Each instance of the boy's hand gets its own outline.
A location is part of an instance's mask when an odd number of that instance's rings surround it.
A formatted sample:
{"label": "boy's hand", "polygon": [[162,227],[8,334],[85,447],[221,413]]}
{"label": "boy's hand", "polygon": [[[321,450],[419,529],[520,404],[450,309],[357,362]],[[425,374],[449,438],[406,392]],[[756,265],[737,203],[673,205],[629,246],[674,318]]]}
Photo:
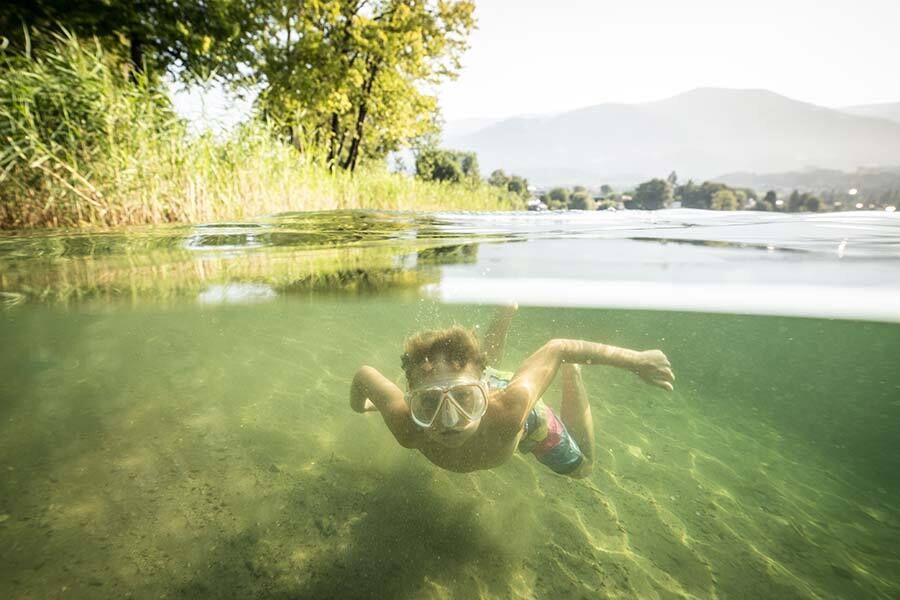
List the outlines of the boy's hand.
{"label": "boy's hand", "polygon": [[638,357],[635,365],[633,371],[646,382],[671,392],[675,378],[671,368],[671,364],[665,354],[659,350],[650,350],[638,353]]}

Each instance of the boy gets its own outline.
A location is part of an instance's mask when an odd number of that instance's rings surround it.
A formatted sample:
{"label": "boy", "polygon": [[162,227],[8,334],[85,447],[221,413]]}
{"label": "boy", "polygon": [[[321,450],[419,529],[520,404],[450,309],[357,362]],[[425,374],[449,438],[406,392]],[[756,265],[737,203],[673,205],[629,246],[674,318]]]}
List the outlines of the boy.
{"label": "boy", "polygon": [[[524,361],[515,373],[505,373],[488,367],[501,361],[508,328],[517,306],[502,307],[487,332],[483,350],[472,332],[458,326],[420,333],[406,340],[402,363],[410,392],[406,393],[372,367],[362,366],[354,376],[349,401],[355,412],[379,411],[391,432],[403,447],[416,449],[437,466],[460,473],[492,468],[506,462],[517,449],[535,454],[538,460],[557,473],[580,479],[592,473],[594,436],[589,402],[581,379],[580,364],[610,365],[631,370],[647,382],[671,392],[674,378],[670,363],[660,349],[641,352],[580,340],[552,339]],[[561,421],[540,398],[558,372],[562,378]]]}

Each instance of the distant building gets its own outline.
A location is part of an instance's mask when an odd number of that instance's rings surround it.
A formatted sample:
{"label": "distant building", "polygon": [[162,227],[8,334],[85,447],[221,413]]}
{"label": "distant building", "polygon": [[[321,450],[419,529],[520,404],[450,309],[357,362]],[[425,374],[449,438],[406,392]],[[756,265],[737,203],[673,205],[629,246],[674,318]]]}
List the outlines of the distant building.
{"label": "distant building", "polygon": [[548,206],[542,201],[538,198],[533,196],[526,200],[526,207],[528,211],[544,211],[548,210]]}

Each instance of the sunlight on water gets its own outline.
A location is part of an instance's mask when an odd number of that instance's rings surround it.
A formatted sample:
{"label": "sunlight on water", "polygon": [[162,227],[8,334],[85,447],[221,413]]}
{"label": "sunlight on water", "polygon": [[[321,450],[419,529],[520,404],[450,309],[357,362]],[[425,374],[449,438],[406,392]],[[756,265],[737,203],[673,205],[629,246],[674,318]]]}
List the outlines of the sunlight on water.
{"label": "sunlight on water", "polygon": [[[892,598],[900,595],[900,466],[896,449],[900,434],[900,325],[896,324],[900,245],[896,216],[865,214],[802,217],[669,211],[654,214],[477,216],[356,213],[289,215],[255,223],[110,233],[0,237],[0,522],[0,598],[223,598],[516,598],[579,597],[789,598]],[[511,296],[525,303],[513,322],[504,368],[510,369],[552,337],[584,338],[637,349],[664,348],[678,374],[674,394],[650,388],[628,372],[585,366],[584,375],[596,428],[595,471],[586,481],[560,477],[523,453],[496,469],[462,475],[444,471],[394,442],[378,415],[356,415],[347,404],[349,381],[358,365],[370,364],[400,382],[399,354],[404,337],[418,330],[453,323],[483,327],[493,312],[489,305]],[[554,384],[544,399],[558,408],[560,389]],[[790,315],[846,316],[851,319],[796,318]]]}

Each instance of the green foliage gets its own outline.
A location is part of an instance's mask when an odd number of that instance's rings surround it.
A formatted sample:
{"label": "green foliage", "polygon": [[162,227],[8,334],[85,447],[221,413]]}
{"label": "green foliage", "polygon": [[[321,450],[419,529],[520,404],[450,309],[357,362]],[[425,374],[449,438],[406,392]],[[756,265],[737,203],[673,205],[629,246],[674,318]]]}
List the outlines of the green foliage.
{"label": "green foliage", "polygon": [[26,31],[60,25],[77,35],[96,36],[107,52],[141,72],[146,63],[152,76],[168,70],[186,79],[225,78],[236,91],[259,90],[258,107],[265,117],[280,124],[293,144],[310,155],[322,155],[330,167],[354,170],[362,159],[384,159],[390,152],[417,144],[437,131],[437,98],[423,91],[456,75],[469,33],[474,26],[473,3],[467,0],[239,0],[147,0],[137,3],[120,0],[81,0],[73,4],[54,0],[12,0],[0,6],[0,34],[12,40],[13,49],[52,48],[52,39],[33,44]]}
{"label": "green foliage", "polygon": [[527,198],[530,194],[528,188],[528,181],[523,177],[516,175],[512,175],[507,185],[507,190],[523,198]]}
{"label": "green foliage", "polygon": [[249,33],[247,47],[250,55],[246,65],[224,65],[223,70],[235,85],[260,84],[259,108],[286,128],[299,148],[315,147],[324,149],[330,166],[353,170],[361,159],[379,159],[437,130],[437,99],[422,90],[456,75],[469,32],[474,25],[473,2],[458,0],[320,0],[300,3],[293,0],[259,0],[258,9],[263,22]]}
{"label": "green foliage", "polygon": [[793,190],[789,198],[786,209],[790,212],[818,212],[822,206],[821,199],[811,193],[805,192],[801,193],[797,190]]}
{"label": "green foliage", "polygon": [[420,179],[427,181],[437,181],[453,183],[461,183],[467,181],[474,184],[479,178],[477,158],[474,153],[463,152],[434,148],[424,148],[417,153],[416,160],[416,176]]}
{"label": "green foliage", "polygon": [[668,207],[671,203],[673,198],[672,188],[667,181],[660,179],[654,179],[650,181],[642,183],[636,188],[635,193],[632,199],[628,204],[628,208],[648,210],[655,210]]}
{"label": "green foliage", "polygon": [[560,209],[567,208],[570,195],[570,192],[567,188],[557,187],[551,189],[542,200],[547,204],[550,209]]}
{"label": "green foliage", "polygon": [[510,177],[501,169],[493,170],[488,179],[488,183],[494,187],[507,188],[510,181]]}
{"label": "green foliage", "polygon": [[[8,49],[0,51],[0,164],[0,228],[91,225],[100,226],[178,221],[201,222],[246,218],[283,211],[370,208],[410,209],[449,208],[475,210],[512,208],[517,205],[513,195],[482,185],[452,186],[420,181],[372,165],[361,167],[356,174],[329,171],[281,140],[275,126],[255,119],[221,139],[209,134],[193,138],[172,112],[168,98],[146,77],[128,77],[95,41],[81,45],[72,36],[60,36],[37,57]],[[466,162],[467,169],[477,169],[474,159]]]}
{"label": "green foliage", "polygon": [[600,190],[601,195],[605,198],[611,196],[614,192],[613,188],[610,185],[605,184],[601,185]]}
{"label": "green foliage", "polygon": [[0,219],[7,223],[18,210],[14,203],[20,198],[43,198],[50,212],[74,202],[80,219],[90,220],[99,209],[98,203],[106,191],[96,182],[114,174],[108,170],[122,152],[129,153],[142,136],[184,137],[185,129],[172,110],[168,98],[143,76],[129,82],[95,41],[83,47],[72,35],[58,34],[40,57],[10,49],[0,51],[0,139],[5,140],[0,152]]}
{"label": "green foliage", "polygon": [[676,196],[681,202],[683,208],[689,208],[710,209],[712,206],[712,199],[715,193],[729,188],[725,184],[713,182],[704,182],[699,187],[690,180],[686,184],[676,188]]}
{"label": "green foliage", "polygon": [[566,204],[568,201],[570,193],[568,189],[560,187],[557,187],[550,190],[548,194],[548,197],[550,201]]}
{"label": "green foliage", "polygon": [[166,0],[143,0],[139,3],[123,0],[80,0],[76,2],[65,2],[58,0],[6,0],[0,7],[0,35],[8,37],[14,49],[23,50],[30,47],[39,55],[46,48],[52,52],[53,39],[39,35],[29,38],[28,34],[61,27],[77,36],[96,37],[104,48],[120,61],[129,61],[139,72],[148,64],[155,72],[174,71],[186,79],[193,77],[207,78],[222,63],[243,59],[244,35],[251,23],[253,3],[237,0],[183,0],[177,3]]}
{"label": "green foliage", "polygon": [[727,189],[723,189],[718,191],[712,196],[710,208],[714,210],[738,210],[741,206],[738,195],[733,190]]}
{"label": "green foliage", "polygon": [[488,179],[489,185],[501,188],[513,193],[522,198],[527,198],[529,195],[527,179],[517,175],[508,175],[501,169],[494,170]]}
{"label": "green foliage", "polygon": [[595,203],[590,193],[583,188],[580,190],[576,190],[569,196],[568,203],[568,208],[575,210],[595,210]]}
{"label": "green foliage", "polygon": [[763,198],[757,201],[753,208],[758,211],[773,211],[777,210],[777,194],[773,189],[766,192]]}
{"label": "green foliage", "polygon": [[607,210],[611,209],[615,210],[618,206],[618,202],[616,200],[607,198],[609,199],[604,199],[598,202],[596,208],[598,210]]}

